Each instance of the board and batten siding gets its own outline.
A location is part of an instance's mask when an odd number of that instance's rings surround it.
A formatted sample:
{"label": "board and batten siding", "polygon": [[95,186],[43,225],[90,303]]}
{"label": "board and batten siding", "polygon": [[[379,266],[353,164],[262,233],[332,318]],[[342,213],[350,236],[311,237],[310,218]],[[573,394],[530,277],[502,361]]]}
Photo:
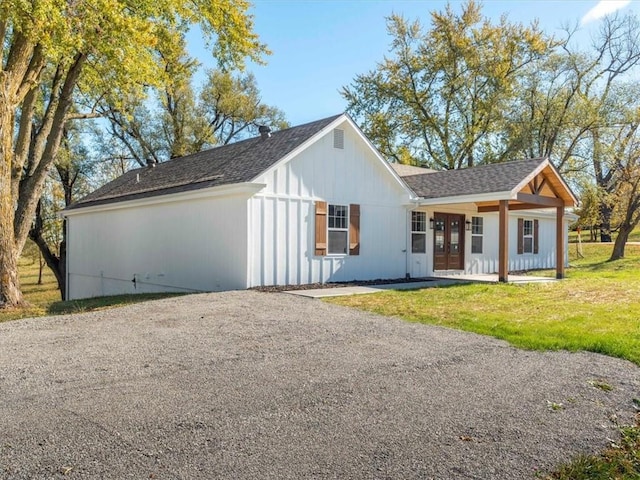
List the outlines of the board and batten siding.
{"label": "board and batten siding", "polygon": [[[249,272],[250,286],[304,284],[309,283],[405,277],[407,264],[406,249],[407,234],[406,215],[407,192],[372,152],[359,135],[348,126],[344,126],[344,148],[334,148],[333,130],[329,132],[295,157],[255,180],[267,186],[249,200]],[[356,204],[360,206],[360,249],[358,255],[315,255],[315,204],[319,200],[329,204],[346,205]]]}
{"label": "board and batten siding", "polygon": [[[556,224],[555,213],[528,211],[523,210],[509,212],[509,271],[517,271],[555,268],[556,254]],[[460,204],[416,208],[417,211],[425,211],[428,219],[433,218],[435,213],[442,213],[465,214],[465,221],[471,221],[472,217],[483,217],[483,252],[479,254],[471,253],[472,238],[472,231],[464,231],[465,267],[463,271],[447,271],[446,274],[490,274],[498,272],[498,231],[499,217],[497,213],[477,213],[473,204]],[[437,275],[440,271],[433,271],[434,231],[428,227],[426,238],[426,254],[410,254],[410,272],[412,276],[424,276]],[[518,254],[518,218],[538,220],[538,254],[528,253]],[[565,246],[568,241],[568,226],[571,222],[570,218],[565,218]],[[565,265],[568,265],[568,251],[565,251]]]}
{"label": "board and batten siding", "polygon": [[246,288],[247,216],[247,196],[238,196],[194,199],[182,201],[169,201],[169,195],[159,202],[130,208],[117,208],[71,215],[67,218],[70,252],[68,263],[68,298],[73,299],[120,294],[168,291],[184,292],[217,291]]}

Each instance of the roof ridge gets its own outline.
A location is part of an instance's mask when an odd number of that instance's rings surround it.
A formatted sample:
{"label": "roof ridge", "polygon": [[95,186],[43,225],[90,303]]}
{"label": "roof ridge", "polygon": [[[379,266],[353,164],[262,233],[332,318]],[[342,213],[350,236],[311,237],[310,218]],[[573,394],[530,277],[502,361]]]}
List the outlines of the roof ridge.
{"label": "roof ridge", "polygon": [[450,174],[453,172],[465,172],[469,170],[473,170],[482,169],[486,167],[494,167],[502,165],[512,165],[517,163],[521,163],[537,161],[538,164],[543,162],[543,161],[547,160],[547,157],[534,157],[532,158],[524,159],[490,163],[468,167],[453,169],[439,170],[411,175],[405,177],[412,177],[424,175],[429,174],[429,175],[438,174]]}

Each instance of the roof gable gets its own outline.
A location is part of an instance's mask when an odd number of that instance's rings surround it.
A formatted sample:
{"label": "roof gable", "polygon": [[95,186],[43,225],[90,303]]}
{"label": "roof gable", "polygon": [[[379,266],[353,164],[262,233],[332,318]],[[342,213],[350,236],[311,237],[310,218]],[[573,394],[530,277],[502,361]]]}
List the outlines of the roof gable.
{"label": "roof gable", "polygon": [[324,119],[271,133],[271,138],[257,137],[218,147],[158,164],[154,167],[139,168],[128,172],[103,186],[71,205],[68,209],[80,208],[88,206],[112,203],[225,185],[249,182],[283,158],[298,148],[337,119],[343,115],[335,115]]}
{"label": "roof gable", "polygon": [[407,196],[413,196],[411,191],[392,166],[386,160],[347,113],[336,117],[320,131],[276,162],[271,165],[264,171],[259,174],[253,181],[263,181],[270,173],[289,161],[299,153],[310,146],[335,129],[340,129],[349,128],[357,137],[361,139],[372,156],[385,171],[398,188],[402,190]]}

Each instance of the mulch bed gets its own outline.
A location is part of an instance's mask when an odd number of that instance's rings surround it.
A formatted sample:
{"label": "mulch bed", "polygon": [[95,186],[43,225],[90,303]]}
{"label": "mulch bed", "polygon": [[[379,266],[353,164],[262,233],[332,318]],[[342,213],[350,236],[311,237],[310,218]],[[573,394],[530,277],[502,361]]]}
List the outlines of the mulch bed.
{"label": "mulch bed", "polygon": [[432,281],[435,279],[431,278],[397,278],[395,279],[379,279],[362,281],[335,282],[306,284],[300,285],[279,285],[254,287],[249,290],[253,290],[263,292],[278,292],[296,290],[321,289],[342,287],[367,286],[401,283],[410,283]]}

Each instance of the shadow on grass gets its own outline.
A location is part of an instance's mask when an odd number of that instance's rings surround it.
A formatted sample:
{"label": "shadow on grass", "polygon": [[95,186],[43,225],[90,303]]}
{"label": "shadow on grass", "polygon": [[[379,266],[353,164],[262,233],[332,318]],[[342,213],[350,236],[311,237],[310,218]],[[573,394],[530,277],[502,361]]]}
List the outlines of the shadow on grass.
{"label": "shadow on grass", "polygon": [[73,314],[111,308],[153,300],[185,295],[185,293],[150,293],[148,294],[137,294],[121,295],[105,297],[97,297],[79,300],[65,301],[60,301],[52,303],[47,309],[47,313],[52,315]]}

